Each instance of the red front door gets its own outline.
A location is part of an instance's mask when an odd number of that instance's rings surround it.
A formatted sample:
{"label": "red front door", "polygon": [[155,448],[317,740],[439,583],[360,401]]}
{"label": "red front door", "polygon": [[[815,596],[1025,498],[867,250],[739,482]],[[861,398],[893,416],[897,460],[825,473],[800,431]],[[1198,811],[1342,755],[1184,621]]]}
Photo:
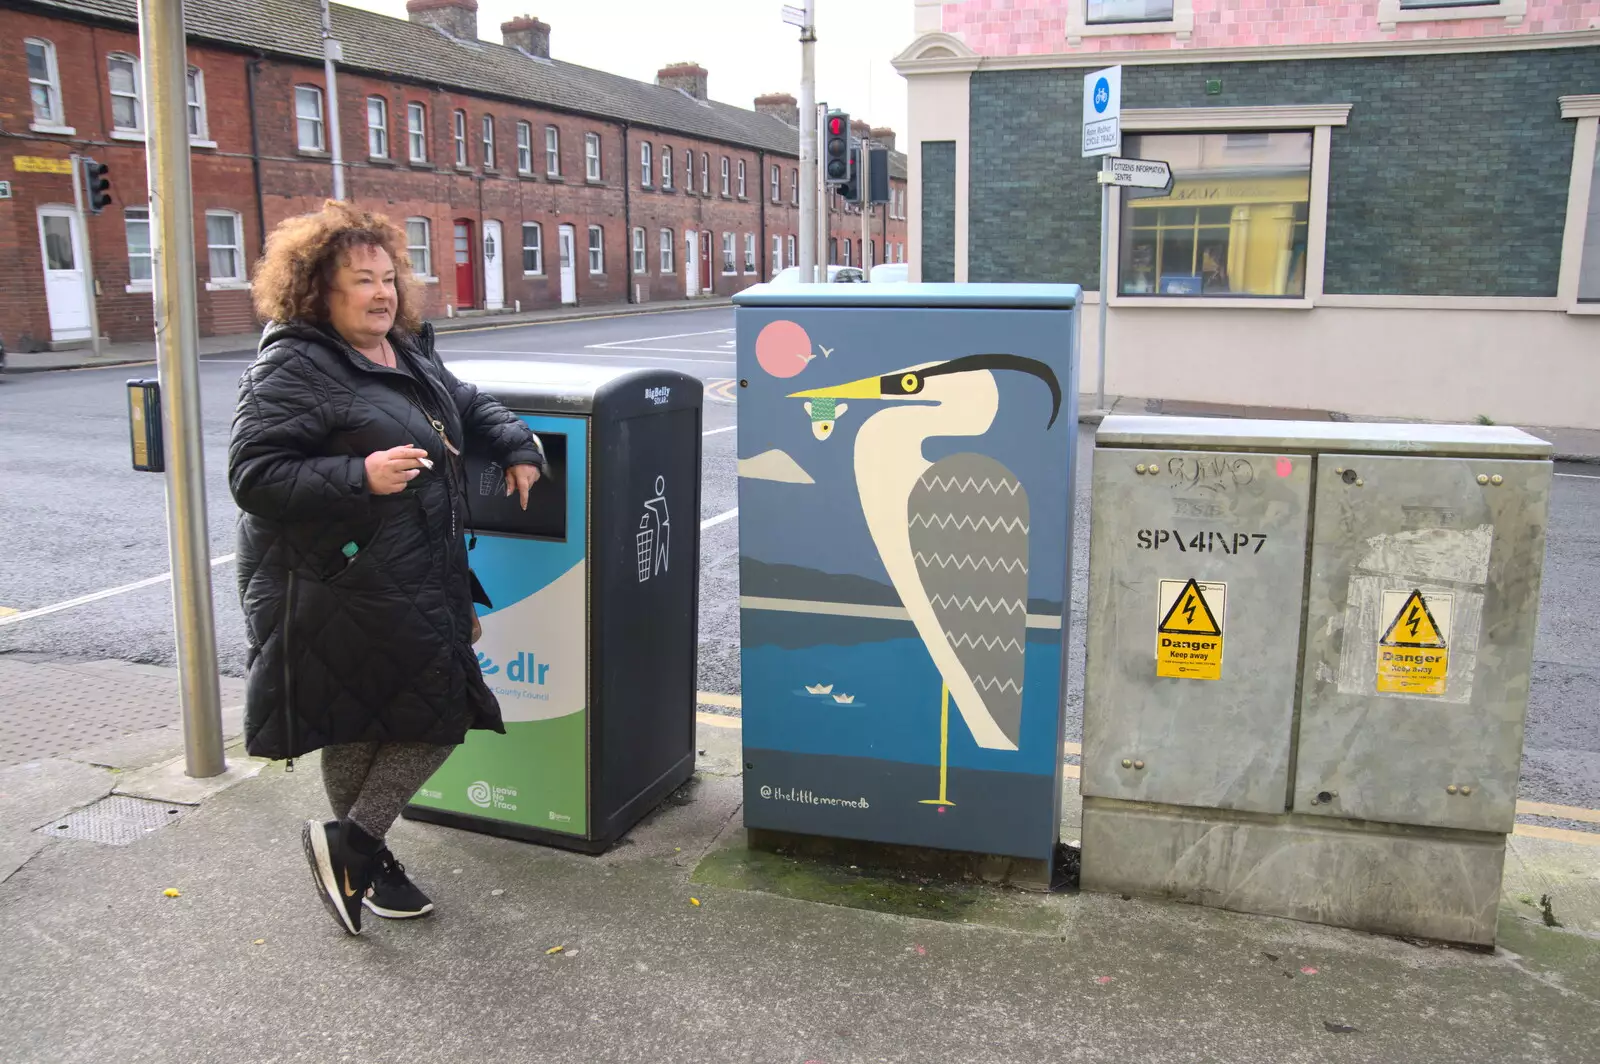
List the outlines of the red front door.
{"label": "red front door", "polygon": [[458,309],[471,308],[476,306],[477,300],[474,282],[472,224],[470,220],[461,219],[454,222],[454,257],[455,257],[457,305]]}
{"label": "red front door", "polygon": [[701,289],[703,293],[714,291],[714,283],[712,235],[709,231],[703,231],[701,235],[701,253],[700,257],[701,277]]}

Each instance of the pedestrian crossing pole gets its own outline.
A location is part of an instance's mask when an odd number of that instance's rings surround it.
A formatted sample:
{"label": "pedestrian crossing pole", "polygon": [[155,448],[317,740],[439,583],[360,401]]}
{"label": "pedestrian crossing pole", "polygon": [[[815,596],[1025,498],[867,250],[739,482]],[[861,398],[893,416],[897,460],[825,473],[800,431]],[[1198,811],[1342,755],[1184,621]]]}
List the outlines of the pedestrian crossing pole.
{"label": "pedestrian crossing pole", "polygon": [[[802,72],[799,107],[800,115],[799,150],[799,189],[812,189],[818,181],[818,114],[816,106],[814,0],[804,0],[802,8],[785,7],[786,21],[799,23],[802,52]],[[800,196],[799,270],[801,283],[810,283],[814,280],[817,216],[816,198],[807,194]]]}
{"label": "pedestrian crossing pole", "polygon": [[168,525],[175,626],[187,775],[197,778],[215,777],[226,771],[221,724],[201,427],[194,214],[187,125],[187,62],[183,0],[137,0],[145,99],[149,101],[147,155],[153,255],[155,333],[162,400]]}

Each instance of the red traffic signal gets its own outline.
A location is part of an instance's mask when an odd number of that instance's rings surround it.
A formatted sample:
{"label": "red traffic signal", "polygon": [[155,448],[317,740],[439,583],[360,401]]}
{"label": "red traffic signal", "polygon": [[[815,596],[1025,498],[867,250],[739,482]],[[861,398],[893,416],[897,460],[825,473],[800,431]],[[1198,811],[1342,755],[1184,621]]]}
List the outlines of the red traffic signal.
{"label": "red traffic signal", "polygon": [[835,186],[843,184],[849,177],[850,135],[849,115],[842,111],[830,111],[826,117],[825,127],[826,133],[822,160],[824,180],[827,184]]}

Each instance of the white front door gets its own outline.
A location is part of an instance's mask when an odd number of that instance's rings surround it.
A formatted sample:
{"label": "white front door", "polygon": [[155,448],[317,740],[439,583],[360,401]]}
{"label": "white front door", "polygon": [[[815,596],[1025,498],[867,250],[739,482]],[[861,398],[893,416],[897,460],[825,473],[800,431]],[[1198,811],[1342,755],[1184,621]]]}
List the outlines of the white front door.
{"label": "white front door", "polygon": [[484,305],[487,310],[499,310],[504,306],[503,249],[502,227],[500,221],[486,221],[482,222],[483,248]]}
{"label": "white front door", "polygon": [[698,234],[690,230],[685,236],[685,260],[686,298],[693,298],[697,296],[699,291],[699,247]]}
{"label": "white front door", "polygon": [[575,228],[569,225],[561,225],[558,234],[561,298],[562,304],[571,305],[577,304],[575,256]]}
{"label": "white front door", "polygon": [[89,309],[85,287],[81,235],[74,210],[64,207],[41,207],[38,214],[49,318],[53,341],[89,339],[91,334]]}

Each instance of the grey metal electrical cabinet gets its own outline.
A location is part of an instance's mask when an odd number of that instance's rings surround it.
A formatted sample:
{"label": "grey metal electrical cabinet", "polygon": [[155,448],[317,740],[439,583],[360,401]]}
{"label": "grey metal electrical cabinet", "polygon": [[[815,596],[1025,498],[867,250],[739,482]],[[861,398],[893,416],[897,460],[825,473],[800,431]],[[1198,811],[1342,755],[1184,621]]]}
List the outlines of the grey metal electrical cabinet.
{"label": "grey metal electrical cabinet", "polygon": [[1378,931],[1492,945],[1506,835],[1512,829],[1537,611],[1551,468],[1549,444],[1511,428],[1110,417],[1099,427],[1094,462],[1083,761],[1083,884],[1088,889],[1133,892]]}

